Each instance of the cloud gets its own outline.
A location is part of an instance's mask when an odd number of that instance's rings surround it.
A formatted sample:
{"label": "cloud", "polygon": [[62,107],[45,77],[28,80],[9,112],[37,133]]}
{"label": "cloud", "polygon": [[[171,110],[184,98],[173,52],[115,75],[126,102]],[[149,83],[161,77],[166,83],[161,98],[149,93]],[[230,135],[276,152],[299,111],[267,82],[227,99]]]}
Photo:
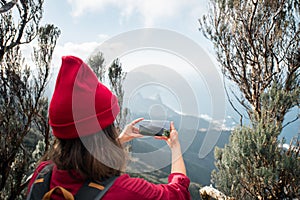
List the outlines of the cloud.
{"label": "cloud", "polygon": [[55,48],[52,59],[51,64],[51,71],[50,78],[46,92],[46,94],[49,98],[51,97],[53,93],[57,75],[60,67],[61,63],[62,56],[71,55],[76,56],[80,58],[85,61],[91,54],[100,43],[95,42],[77,43],[76,43],[69,42],[62,45],[57,45]]}
{"label": "cloud", "polygon": [[89,57],[96,47],[100,45],[100,43],[94,42],[78,43],[68,42],[62,45],[58,45],[56,46],[53,54],[52,65],[54,71],[54,75],[56,75],[57,72],[59,67],[60,67],[61,61],[62,56],[71,55],[76,56],[82,59],[82,60],[86,60]]}
{"label": "cloud", "polygon": [[84,0],[86,1],[78,0],[68,0],[68,2],[72,8],[72,17],[79,17],[84,14],[92,12],[93,13],[104,11],[106,8],[111,6],[120,10],[120,15],[121,21],[124,19],[128,19],[134,15],[140,15],[143,20],[145,26],[151,26],[158,22],[171,18],[181,16],[184,10],[188,10],[188,13],[193,15],[197,12],[200,16],[199,8],[203,8],[203,3],[205,0],[201,1],[197,0],[192,0],[188,1],[182,0],[146,0],[124,0],[120,1],[116,0]]}
{"label": "cloud", "polygon": [[200,116],[199,117],[209,122],[211,122],[213,120],[212,117],[206,114],[200,114]]}
{"label": "cloud", "polygon": [[104,41],[110,38],[109,35],[105,34],[100,34],[97,36],[100,41]]}
{"label": "cloud", "polygon": [[[207,120],[205,121],[210,122],[214,130],[225,131],[225,130],[228,131],[232,131],[234,128],[235,123],[233,124],[228,124],[226,119],[218,120],[213,119],[212,117],[206,114],[201,114],[198,116],[202,119]],[[227,116],[228,119],[231,119],[231,116]]]}
{"label": "cloud", "polygon": [[66,55],[72,55],[77,56],[84,60],[88,58],[88,56],[92,53],[94,49],[100,45],[101,44],[96,42],[92,42],[80,43],[81,44],[69,42],[68,43],[64,43],[66,44],[56,46],[55,52],[54,53],[55,57],[60,57]]}

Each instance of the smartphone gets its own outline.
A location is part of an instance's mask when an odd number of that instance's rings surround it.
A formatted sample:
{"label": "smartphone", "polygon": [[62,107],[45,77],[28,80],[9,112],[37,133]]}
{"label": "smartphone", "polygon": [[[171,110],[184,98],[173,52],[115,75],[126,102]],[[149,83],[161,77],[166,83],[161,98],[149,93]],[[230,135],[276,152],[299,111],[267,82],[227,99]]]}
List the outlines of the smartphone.
{"label": "smartphone", "polygon": [[169,137],[170,135],[170,121],[162,120],[144,120],[140,122],[139,123],[139,130],[140,134],[147,136],[162,136]]}

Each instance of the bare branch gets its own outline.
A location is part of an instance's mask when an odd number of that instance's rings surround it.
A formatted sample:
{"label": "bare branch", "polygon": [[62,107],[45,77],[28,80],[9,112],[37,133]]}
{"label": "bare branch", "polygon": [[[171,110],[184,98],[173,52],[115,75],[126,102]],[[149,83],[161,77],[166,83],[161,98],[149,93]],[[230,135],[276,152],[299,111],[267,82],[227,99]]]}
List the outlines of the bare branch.
{"label": "bare branch", "polygon": [[234,105],[231,99],[230,99],[228,91],[226,85],[224,75],[223,76],[223,83],[225,92],[228,100],[231,106],[234,110],[240,117],[240,126],[244,125],[243,124],[243,116]]}
{"label": "bare branch", "polygon": [[292,120],[288,122],[282,126],[282,129],[289,125],[290,124],[296,122],[298,119],[299,121],[300,115],[299,113],[297,116],[298,117],[296,117]]}

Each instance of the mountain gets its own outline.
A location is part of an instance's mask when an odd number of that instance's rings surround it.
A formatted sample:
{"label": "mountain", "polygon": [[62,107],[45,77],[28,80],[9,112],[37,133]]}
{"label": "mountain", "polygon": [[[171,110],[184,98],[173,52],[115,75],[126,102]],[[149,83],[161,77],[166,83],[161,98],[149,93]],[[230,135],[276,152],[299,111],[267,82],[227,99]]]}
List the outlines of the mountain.
{"label": "mountain", "polygon": [[[202,185],[210,185],[210,175],[212,170],[215,169],[214,160],[214,155],[213,150],[206,156],[202,159],[199,158],[199,150],[205,136],[206,132],[198,132],[190,145],[183,151],[183,156],[186,166],[188,175],[192,181],[198,183]],[[135,140],[131,142],[131,146],[132,156],[138,160],[152,167],[152,168],[161,170],[167,173],[171,172],[170,171],[170,162],[171,164],[170,156],[171,154],[169,150],[164,141],[155,140],[155,139],[150,137],[148,138]],[[228,143],[228,140],[230,133],[229,131],[224,131],[215,146],[224,147],[224,144]],[[143,172],[149,172],[149,169],[143,168],[136,171]],[[135,166],[133,163],[133,169]]]}
{"label": "mountain", "polygon": [[196,130],[200,127],[202,129],[208,129],[210,125],[210,122],[197,116],[188,115],[177,112],[162,102],[160,94],[156,94],[154,98],[147,98],[143,97],[141,93],[137,93],[130,101],[130,105],[126,105],[130,111],[130,116],[131,120],[136,118],[143,117],[146,119],[161,120],[166,120],[173,121],[177,129],[183,128]]}
{"label": "mountain", "polygon": [[[154,98],[145,98],[140,94],[136,94],[131,100],[131,107],[129,107],[131,120],[141,117],[146,119],[165,120],[174,121],[175,126],[178,131],[188,175],[192,181],[204,185],[210,185],[210,175],[212,170],[215,169],[214,160],[214,154],[213,150],[215,146],[223,147],[228,141],[231,132],[227,130],[221,130],[219,126],[201,117],[178,113],[163,103],[161,99],[160,95],[155,95]],[[164,141],[154,139],[153,137],[145,137],[143,138],[134,140],[130,143],[132,155],[136,162],[131,162],[131,170],[137,168],[137,172],[147,173],[154,169],[164,171],[167,175],[170,171],[170,152],[169,148]],[[204,141],[212,143],[211,151],[201,159],[199,155],[200,149]],[[209,140],[214,135],[218,135],[218,137],[215,141]],[[149,167],[141,167],[140,162]]]}
{"label": "mountain", "polygon": [[[142,178],[155,184],[166,184],[168,181],[168,177],[170,169],[168,172],[166,172],[162,170],[156,169],[147,164],[137,160],[131,162],[134,163],[134,170],[130,164],[127,168],[128,172],[131,177],[137,177]],[[190,184],[189,189],[191,196],[193,200],[200,200],[199,189],[202,187],[199,183],[193,182],[191,180]],[[143,172],[146,168],[149,172]],[[131,172],[134,171],[136,172]]]}

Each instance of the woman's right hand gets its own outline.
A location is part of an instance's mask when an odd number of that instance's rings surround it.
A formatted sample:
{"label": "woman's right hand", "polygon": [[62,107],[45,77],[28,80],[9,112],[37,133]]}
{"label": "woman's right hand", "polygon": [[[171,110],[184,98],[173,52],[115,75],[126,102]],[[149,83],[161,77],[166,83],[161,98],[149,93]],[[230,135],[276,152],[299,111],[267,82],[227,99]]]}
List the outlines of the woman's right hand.
{"label": "woman's right hand", "polygon": [[183,159],[180,145],[178,135],[178,133],[175,128],[173,122],[171,122],[170,127],[170,136],[169,138],[161,136],[160,137],[156,137],[157,139],[161,139],[166,141],[170,148],[172,153],[172,158],[171,173],[181,173],[185,175],[186,175],[186,171],[185,164]]}
{"label": "woman's right hand", "polygon": [[178,137],[178,133],[174,126],[174,124],[172,121],[170,124],[170,134],[169,138],[162,136],[155,136],[156,139],[165,140],[168,145],[171,149],[176,148],[180,148],[179,138]]}

